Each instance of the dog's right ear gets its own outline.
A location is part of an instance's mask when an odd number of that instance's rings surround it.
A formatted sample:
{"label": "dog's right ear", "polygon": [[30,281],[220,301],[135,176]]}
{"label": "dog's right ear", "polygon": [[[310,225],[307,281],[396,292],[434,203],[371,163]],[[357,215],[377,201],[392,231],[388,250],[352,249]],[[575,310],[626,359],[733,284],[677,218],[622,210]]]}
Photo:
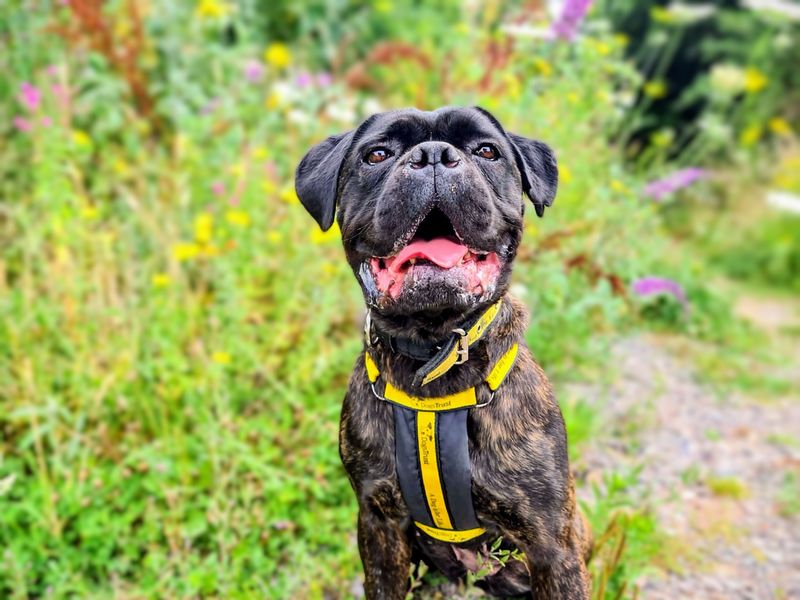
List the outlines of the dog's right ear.
{"label": "dog's right ear", "polygon": [[297,195],[305,208],[317,222],[323,231],[328,230],[333,223],[335,214],[338,190],[338,181],[342,164],[350,147],[353,137],[353,131],[332,136],[312,148],[304,157],[298,165],[295,176],[295,187]]}

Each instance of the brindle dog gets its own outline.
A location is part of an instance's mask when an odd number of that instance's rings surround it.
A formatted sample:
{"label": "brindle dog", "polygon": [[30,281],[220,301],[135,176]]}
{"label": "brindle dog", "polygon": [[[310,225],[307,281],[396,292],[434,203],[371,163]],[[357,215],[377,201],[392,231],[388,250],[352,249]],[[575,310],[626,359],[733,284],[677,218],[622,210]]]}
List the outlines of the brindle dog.
{"label": "brindle dog", "polygon": [[[523,343],[528,319],[525,307],[507,294],[510,271],[523,232],[524,194],[529,196],[539,217],[553,203],[559,175],[554,154],[545,144],[506,131],[493,116],[481,108],[444,108],[431,112],[404,110],[373,115],[353,131],[330,137],[310,150],[297,168],[296,187],[299,198],[324,231],[338,215],[346,257],[361,286],[375,331],[423,344],[434,344],[500,299],[502,309],[482,339],[470,349],[469,360],[422,387],[414,379],[421,362],[385,347],[377,349],[379,369],[397,387],[421,397],[445,396],[477,385],[479,404],[490,399],[484,380],[493,363],[514,343],[521,344],[516,363],[488,406],[469,409],[468,429],[473,505],[485,535],[461,545],[435,541],[415,528],[397,482],[392,407],[374,396],[365,372],[363,353],[357,361],[341,411],[340,454],[358,500],[358,544],[366,576],[365,587],[367,599],[403,599],[408,591],[410,565],[422,559],[451,578],[462,577],[491,542],[502,536],[504,546],[524,551],[525,563],[513,560],[478,583],[492,595],[576,600],[588,598],[590,585],[585,564],[591,544],[591,533],[577,506],[568,460],[565,426],[549,382]],[[432,241],[456,252],[458,260],[433,254],[400,261],[405,247]]]}

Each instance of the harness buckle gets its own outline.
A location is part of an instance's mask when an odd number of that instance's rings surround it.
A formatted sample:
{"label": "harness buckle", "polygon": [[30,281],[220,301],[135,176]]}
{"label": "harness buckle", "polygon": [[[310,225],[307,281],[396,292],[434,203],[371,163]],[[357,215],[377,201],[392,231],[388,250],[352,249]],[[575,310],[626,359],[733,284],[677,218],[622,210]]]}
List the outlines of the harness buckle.
{"label": "harness buckle", "polygon": [[460,328],[452,329],[452,332],[457,334],[460,336],[458,340],[458,347],[456,351],[458,358],[454,364],[459,365],[467,362],[469,355],[469,341],[466,330]]}

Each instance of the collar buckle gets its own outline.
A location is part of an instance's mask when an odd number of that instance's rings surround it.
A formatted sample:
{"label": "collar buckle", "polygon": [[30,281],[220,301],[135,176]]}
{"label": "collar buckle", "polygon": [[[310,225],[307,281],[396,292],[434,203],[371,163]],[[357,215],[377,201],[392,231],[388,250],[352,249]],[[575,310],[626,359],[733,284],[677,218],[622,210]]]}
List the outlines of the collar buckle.
{"label": "collar buckle", "polygon": [[463,328],[457,328],[452,330],[452,332],[458,334],[459,338],[457,344],[458,346],[456,350],[457,358],[455,365],[459,365],[467,362],[469,355],[469,341],[467,333]]}
{"label": "collar buckle", "polygon": [[364,326],[364,338],[366,346],[370,348],[374,347],[376,340],[372,335],[372,331],[371,310],[367,309]]}

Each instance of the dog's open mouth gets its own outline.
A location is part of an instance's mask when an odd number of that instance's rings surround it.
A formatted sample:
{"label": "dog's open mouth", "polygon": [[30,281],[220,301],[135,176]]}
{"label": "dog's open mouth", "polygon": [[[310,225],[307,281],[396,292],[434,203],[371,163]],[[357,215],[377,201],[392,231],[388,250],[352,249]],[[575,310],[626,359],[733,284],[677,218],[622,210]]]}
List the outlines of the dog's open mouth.
{"label": "dog's open mouth", "polygon": [[408,243],[393,256],[370,258],[370,266],[379,290],[393,299],[397,298],[406,286],[421,282],[441,279],[442,283],[457,286],[472,294],[480,295],[493,289],[500,272],[500,261],[497,253],[471,249],[461,241],[449,220],[440,210],[434,208],[419,225]]}

